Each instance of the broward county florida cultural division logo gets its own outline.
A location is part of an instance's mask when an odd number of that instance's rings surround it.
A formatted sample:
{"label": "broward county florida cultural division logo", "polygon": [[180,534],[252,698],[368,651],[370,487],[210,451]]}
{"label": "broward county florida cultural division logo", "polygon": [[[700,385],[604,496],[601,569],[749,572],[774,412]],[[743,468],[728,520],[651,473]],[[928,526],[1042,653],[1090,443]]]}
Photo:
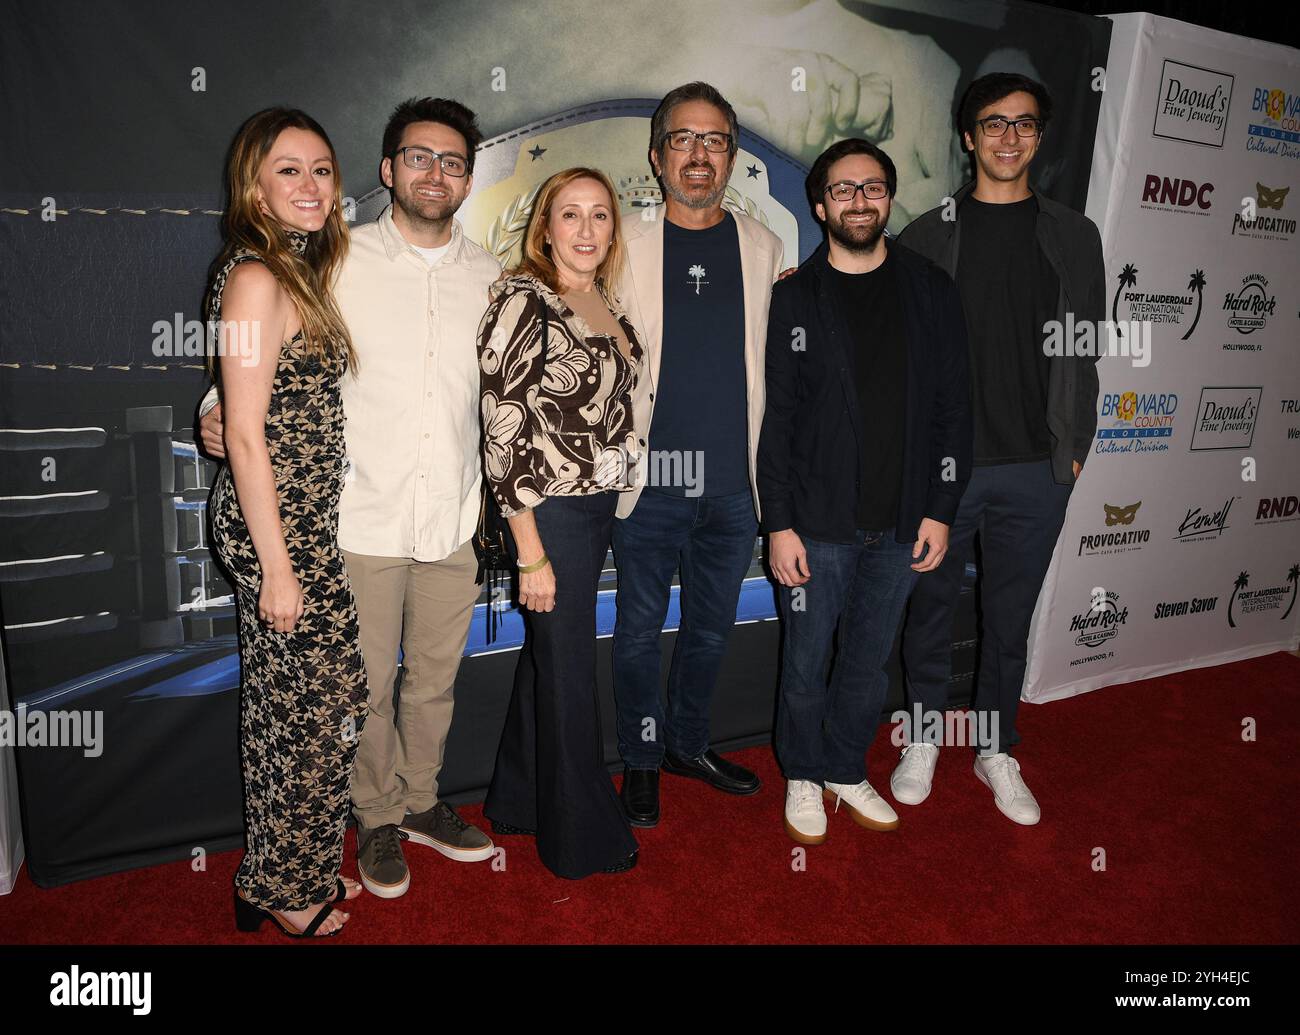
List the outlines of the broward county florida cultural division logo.
{"label": "broward county florida cultural division logo", "polygon": [[1153,129],[1153,136],[1215,147],[1223,145],[1235,77],[1229,74],[1167,59],[1163,61]]}
{"label": "broward county florida cultural division logo", "polygon": [[1251,93],[1250,119],[1247,132],[1246,149],[1253,153],[1260,153],[1300,160],[1300,95],[1271,84],[1267,86],[1256,86]]}
{"label": "broward county florida cultural division logo", "polygon": [[1178,396],[1174,393],[1124,391],[1116,393],[1106,393],[1101,396],[1095,453],[1100,454],[1120,454],[1168,452],[1178,406]]}
{"label": "broward county florida cultural division logo", "polygon": [[1280,621],[1286,621],[1294,609],[1297,592],[1297,584],[1300,580],[1300,564],[1292,564],[1284,580],[1276,584],[1251,587],[1249,571],[1242,571],[1234,581],[1227,611],[1228,625],[1232,628],[1238,628],[1238,619],[1248,621],[1280,612]]}
{"label": "broward county florida cultural division logo", "polygon": [[[1118,324],[1121,320],[1120,312],[1122,302],[1128,321],[1142,321],[1155,325],[1188,326],[1179,340],[1188,341],[1200,320],[1206,277],[1202,269],[1195,269],[1187,278],[1186,290],[1179,291],[1167,285],[1152,291],[1136,290],[1141,272],[1135,263],[1125,263],[1117,277],[1118,284],[1112,302],[1112,322]],[[1189,322],[1186,313],[1195,307]]]}

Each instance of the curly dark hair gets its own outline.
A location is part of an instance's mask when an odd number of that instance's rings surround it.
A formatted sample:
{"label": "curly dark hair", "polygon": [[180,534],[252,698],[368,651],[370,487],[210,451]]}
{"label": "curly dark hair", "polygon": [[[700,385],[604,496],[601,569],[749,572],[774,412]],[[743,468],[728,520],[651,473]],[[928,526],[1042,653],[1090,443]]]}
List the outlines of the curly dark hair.
{"label": "curly dark hair", "polygon": [[476,114],[461,103],[450,99],[424,97],[405,100],[394,109],[384,130],[382,146],[382,157],[394,159],[406,127],[417,122],[436,122],[446,125],[462,135],[466,142],[468,170],[472,175],[477,149],[483,139],[483,134],[478,126]]}

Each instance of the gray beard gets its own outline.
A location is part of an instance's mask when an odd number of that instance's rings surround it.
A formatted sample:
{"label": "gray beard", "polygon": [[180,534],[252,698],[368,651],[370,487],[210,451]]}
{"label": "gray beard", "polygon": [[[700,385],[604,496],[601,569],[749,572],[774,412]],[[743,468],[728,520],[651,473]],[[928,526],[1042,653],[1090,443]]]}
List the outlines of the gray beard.
{"label": "gray beard", "polygon": [[664,190],[667,195],[680,204],[691,209],[707,209],[717,207],[725,195],[727,183],[722,183],[718,188],[703,197],[693,197],[686,194],[663,178],[662,185]]}

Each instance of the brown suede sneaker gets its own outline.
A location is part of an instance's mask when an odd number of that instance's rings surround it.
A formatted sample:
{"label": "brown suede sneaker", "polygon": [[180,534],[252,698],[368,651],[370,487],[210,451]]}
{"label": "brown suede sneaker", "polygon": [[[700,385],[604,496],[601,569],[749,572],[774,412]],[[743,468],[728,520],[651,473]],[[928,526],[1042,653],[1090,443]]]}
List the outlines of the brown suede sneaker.
{"label": "brown suede sneaker", "polygon": [[440,801],[432,808],[419,814],[407,813],[400,827],[401,832],[412,842],[431,847],[450,859],[463,862],[485,861],[492,857],[494,849],[492,841],[481,831],[462,820],[450,806]]}

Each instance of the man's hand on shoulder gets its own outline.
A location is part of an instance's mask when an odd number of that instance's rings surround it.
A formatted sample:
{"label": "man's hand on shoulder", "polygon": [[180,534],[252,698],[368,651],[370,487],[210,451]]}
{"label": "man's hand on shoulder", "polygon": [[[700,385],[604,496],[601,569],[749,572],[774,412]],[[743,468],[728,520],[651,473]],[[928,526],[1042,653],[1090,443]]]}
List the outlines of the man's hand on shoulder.
{"label": "man's hand on shoulder", "polygon": [[224,445],[222,411],[221,403],[219,401],[200,421],[200,435],[203,448],[213,459],[224,460],[226,456]]}

